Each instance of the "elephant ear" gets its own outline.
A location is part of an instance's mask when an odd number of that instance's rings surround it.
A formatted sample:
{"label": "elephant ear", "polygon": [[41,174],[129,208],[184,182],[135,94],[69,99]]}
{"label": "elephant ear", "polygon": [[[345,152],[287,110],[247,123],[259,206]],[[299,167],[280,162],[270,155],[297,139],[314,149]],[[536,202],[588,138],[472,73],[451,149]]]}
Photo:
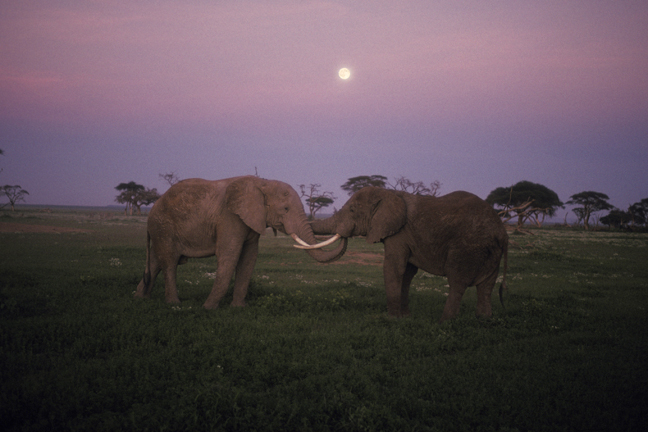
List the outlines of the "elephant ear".
{"label": "elephant ear", "polygon": [[230,184],[226,190],[226,204],[228,209],[239,216],[245,224],[257,233],[262,234],[266,228],[266,217],[265,198],[263,194],[256,184],[254,178],[245,177],[237,180]]}
{"label": "elephant ear", "polygon": [[380,196],[373,209],[366,240],[369,243],[375,243],[395,234],[405,225],[407,218],[407,213],[405,201],[401,197],[394,193],[384,190],[378,190]]}

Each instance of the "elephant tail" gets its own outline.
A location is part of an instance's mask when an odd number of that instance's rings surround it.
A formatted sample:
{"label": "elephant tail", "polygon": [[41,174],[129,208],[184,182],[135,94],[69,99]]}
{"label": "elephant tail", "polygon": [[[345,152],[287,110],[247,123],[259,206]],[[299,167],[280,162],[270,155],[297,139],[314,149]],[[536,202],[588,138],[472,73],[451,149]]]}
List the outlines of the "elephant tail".
{"label": "elephant tail", "polygon": [[145,271],[143,276],[143,280],[145,288],[145,292],[149,292],[149,286],[151,282],[150,261],[150,249],[151,239],[150,234],[147,229],[146,252],[146,264]]}
{"label": "elephant tail", "polygon": [[503,252],[504,264],[502,281],[499,288],[499,297],[503,308],[505,308],[503,297],[503,292],[508,290],[506,282],[506,276],[508,264],[508,238],[503,246]]}

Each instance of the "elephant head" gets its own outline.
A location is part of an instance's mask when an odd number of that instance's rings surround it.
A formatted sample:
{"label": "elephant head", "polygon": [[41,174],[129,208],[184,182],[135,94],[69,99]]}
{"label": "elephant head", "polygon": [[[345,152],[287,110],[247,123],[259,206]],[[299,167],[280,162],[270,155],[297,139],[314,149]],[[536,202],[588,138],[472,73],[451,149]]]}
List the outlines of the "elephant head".
{"label": "elephant head", "polygon": [[323,263],[334,261],[345,253],[347,245],[346,238],[341,242],[338,247],[330,251],[320,249],[336,240],[318,244],[304,210],[300,197],[292,187],[285,183],[278,181],[261,179],[253,176],[248,176],[235,181],[226,188],[226,201],[228,209],[239,216],[244,223],[256,232],[260,234],[270,227],[290,236],[302,245],[308,246],[307,253],[316,260]]}
{"label": "elephant head", "polygon": [[375,243],[398,232],[404,225],[407,218],[405,201],[398,195],[381,188],[373,187],[365,187],[353,195],[351,199],[332,217],[325,219],[313,221],[311,226],[315,234],[336,234],[343,238],[354,236],[365,236],[368,243]]}

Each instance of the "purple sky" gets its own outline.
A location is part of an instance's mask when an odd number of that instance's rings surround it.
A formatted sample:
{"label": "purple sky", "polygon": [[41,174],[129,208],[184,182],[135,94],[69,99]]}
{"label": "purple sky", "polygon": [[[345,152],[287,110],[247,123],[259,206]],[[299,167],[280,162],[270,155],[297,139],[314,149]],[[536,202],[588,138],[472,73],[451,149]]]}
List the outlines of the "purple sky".
{"label": "purple sky", "polygon": [[[569,196],[588,189],[608,194],[613,205],[624,209],[648,195],[648,3],[641,1],[320,1],[316,0],[200,1],[3,1],[0,5],[0,149],[0,184],[18,184],[30,192],[26,203],[56,205],[114,205],[115,185],[132,180],[163,192],[168,188],[158,175],[173,171],[181,178],[198,177],[216,179],[255,173],[293,185],[319,183],[339,198],[334,205],[339,208],[348,198],[339,186],[352,176],[373,174],[442,183],[441,194],[463,189],[485,198],[492,189],[525,180],[545,184],[567,202]],[[351,69],[351,78],[345,81],[336,75],[341,66]]]}

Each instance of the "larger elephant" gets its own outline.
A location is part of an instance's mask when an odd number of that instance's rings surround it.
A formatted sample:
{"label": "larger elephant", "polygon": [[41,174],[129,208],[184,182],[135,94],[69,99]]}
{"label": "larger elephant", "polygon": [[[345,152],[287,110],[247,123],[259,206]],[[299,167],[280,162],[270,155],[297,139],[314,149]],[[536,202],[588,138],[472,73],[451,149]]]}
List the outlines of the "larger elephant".
{"label": "larger elephant", "polygon": [[[249,176],[212,181],[197,179],[187,179],[172,186],[155,204],[149,214],[147,226],[147,253],[145,273],[135,292],[136,297],[149,297],[157,275],[163,270],[165,279],[165,298],[168,303],[180,303],[177,293],[176,280],[176,267],[190,258],[216,256],[218,263],[217,275],[211,291],[203,307],[209,309],[215,309],[227,291],[231,279],[235,276],[232,306],[244,306],[249,283],[256,262],[260,235],[269,227],[289,235],[302,244],[315,245],[316,241],[299,197],[295,190],[286,183]],[[320,262],[330,262],[344,254],[346,243],[341,242],[332,252],[319,249],[308,250],[309,255]]]}
{"label": "larger elephant", "polygon": [[367,243],[384,242],[384,261],[383,270],[389,316],[405,316],[409,314],[409,304],[408,295],[411,282],[419,268],[431,274],[448,277],[449,293],[442,315],[441,322],[458,315],[463,294],[469,286],[477,286],[477,315],[491,316],[491,294],[497,279],[502,257],[504,257],[504,276],[500,291],[500,301],[505,284],[508,238],[504,225],[493,208],[480,198],[468,192],[458,191],[439,197],[423,196],[373,187],[366,187],[355,193],[343,207],[331,218],[313,221],[311,225],[315,234],[336,234],[344,238],[352,236],[366,236]]}

